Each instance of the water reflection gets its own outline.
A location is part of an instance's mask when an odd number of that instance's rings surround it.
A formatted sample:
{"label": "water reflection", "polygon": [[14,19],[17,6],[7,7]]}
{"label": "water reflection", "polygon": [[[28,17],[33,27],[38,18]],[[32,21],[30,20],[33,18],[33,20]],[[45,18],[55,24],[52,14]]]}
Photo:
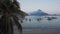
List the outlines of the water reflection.
{"label": "water reflection", "polygon": [[58,17],[50,16],[52,17],[48,16],[26,16],[24,20],[23,21],[22,26],[25,27],[30,27],[28,28],[32,27],[30,28],[38,27],[36,28],[40,27],[39,28],[41,27],[39,26],[44,27],[47,26],[45,27],[50,26],[48,27],[55,26],[60,26],[60,20],[59,22],[60,18],[60,17],[56,16]]}

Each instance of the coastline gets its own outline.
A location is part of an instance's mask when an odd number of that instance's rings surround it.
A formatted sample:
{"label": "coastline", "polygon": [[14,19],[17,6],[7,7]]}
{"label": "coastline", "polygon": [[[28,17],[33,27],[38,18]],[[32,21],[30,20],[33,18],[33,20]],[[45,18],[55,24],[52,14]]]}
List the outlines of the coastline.
{"label": "coastline", "polygon": [[49,29],[23,29],[23,34],[60,34],[60,29],[54,29],[56,28],[52,29],[53,28]]}

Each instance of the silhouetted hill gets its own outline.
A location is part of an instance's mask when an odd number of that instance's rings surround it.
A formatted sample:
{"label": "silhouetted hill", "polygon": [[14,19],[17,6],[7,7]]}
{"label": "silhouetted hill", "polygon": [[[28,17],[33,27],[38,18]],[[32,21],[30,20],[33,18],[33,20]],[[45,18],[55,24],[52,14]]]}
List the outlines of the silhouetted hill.
{"label": "silhouetted hill", "polygon": [[39,9],[36,11],[31,12],[33,13],[27,14],[30,16],[37,16],[48,15],[48,14]]}

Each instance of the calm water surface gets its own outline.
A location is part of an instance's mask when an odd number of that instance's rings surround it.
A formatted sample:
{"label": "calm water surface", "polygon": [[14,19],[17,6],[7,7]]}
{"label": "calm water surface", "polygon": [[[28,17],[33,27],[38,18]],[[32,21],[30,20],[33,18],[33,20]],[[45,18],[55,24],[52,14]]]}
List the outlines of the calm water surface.
{"label": "calm water surface", "polygon": [[[42,28],[40,27],[45,28],[60,28],[60,16],[52,16],[57,18],[55,19],[48,20],[48,17],[53,17],[51,16],[26,16],[24,20],[23,19],[22,27],[25,28]],[[39,19],[40,19],[40,20],[39,21]]]}

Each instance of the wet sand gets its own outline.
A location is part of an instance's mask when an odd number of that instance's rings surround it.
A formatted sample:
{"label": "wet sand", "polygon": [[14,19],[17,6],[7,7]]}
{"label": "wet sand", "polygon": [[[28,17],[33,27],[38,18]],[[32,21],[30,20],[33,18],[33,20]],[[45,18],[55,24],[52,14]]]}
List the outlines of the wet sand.
{"label": "wet sand", "polygon": [[[23,34],[60,34],[60,28],[31,28],[29,29],[23,29]],[[20,34],[20,32],[18,30],[17,26],[14,26],[14,34]]]}
{"label": "wet sand", "polygon": [[23,29],[23,34],[60,34],[60,29]]}

